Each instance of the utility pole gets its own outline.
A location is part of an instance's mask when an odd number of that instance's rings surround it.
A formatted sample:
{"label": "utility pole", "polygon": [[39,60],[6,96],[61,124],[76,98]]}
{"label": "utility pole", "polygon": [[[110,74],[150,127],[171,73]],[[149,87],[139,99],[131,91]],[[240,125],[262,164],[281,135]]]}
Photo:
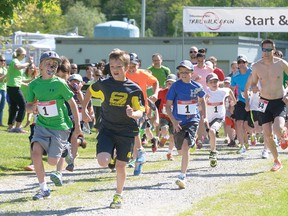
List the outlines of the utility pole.
{"label": "utility pole", "polygon": [[143,37],[145,37],[145,28],[146,12],[146,0],[142,0],[142,4],[141,17],[141,32],[140,36]]}

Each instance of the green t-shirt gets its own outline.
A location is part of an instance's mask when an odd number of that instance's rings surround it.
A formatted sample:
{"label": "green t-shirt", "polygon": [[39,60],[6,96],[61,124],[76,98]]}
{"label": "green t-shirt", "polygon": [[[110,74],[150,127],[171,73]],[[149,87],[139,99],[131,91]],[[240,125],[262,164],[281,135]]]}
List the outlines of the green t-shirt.
{"label": "green t-shirt", "polygon": [[[22,83],[20,88],[25,99],[26,101],[28,89],[27,83],[24,84]],[[24,72],[22,76],[22,81],[30,80],[33,79],[29,76],[27,76]]]}
{"label": "green t-shirt", "polygon": [[[7,78],[3,79],[5,80],[0,81],[0,90],[5,90],[6,92],[6,83],[7,79],[6,81]],[[7,74],[7,70],[4,66],[4,68],[0,67],[0,77],[1,77]]]}
{"label": "green t-shirt", "polygon": [[283,81],[283,85],[285,89],[287,87],[288,77],[288,76],[285,72],[284,70],[283,74],[284,72]]}
{"label": "green t-shirt", "polygon": [[20,64],[20,61],[16,58],[14,58],[10,63],[8,70],[7,77],[7,86],[14,87],[21,87],[22,77],[22,70],[19,70],[15,69],[15,65],[18,64]]}
{"label": "green t-shirt", "polygon": [[44,80],[40,77],[34,80],[30,83],[28,87],[27,98],[26,97],[27,102],[32,102],[36,99],[38,101],[37,105],[39,114],[37,120],[36,124],[37,124],[43,127],[55,130],[66,130],[72,128],[72,122],[68,115],[68,111],[65,102],[69,100],[73,97],[73,93],[70,89],[65,80],[55,76],[50,79]]}
{"label": "green t-shirt", "polygon": [[146,69],[150,70],[152,73],[152,75],[156,77],[158,81],[161,88],[165,88],[165,84],[167,76],[172,73],[168,67],[162,65],[160,68],[154,68],[154,66],[151,66]]}

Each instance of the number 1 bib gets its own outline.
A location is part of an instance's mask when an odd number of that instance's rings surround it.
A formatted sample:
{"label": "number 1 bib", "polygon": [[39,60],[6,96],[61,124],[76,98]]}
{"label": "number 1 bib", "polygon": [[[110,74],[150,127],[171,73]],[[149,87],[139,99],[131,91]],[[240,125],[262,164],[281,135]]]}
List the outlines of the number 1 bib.
{"label": "number 1 bib", "polygon": [[57,107],[56,100],[51,100],[53,101],[42,102],[38,102],[38,110],[39,114],[43,116],[44,117],[53,117],[58,116],[58,111]]}
{"label": "number 1 bib", "polygon": [[179,115],[193,115],[197,114],[197,102],[196,100],[182,101],[178,100],[177,103],[177,110]]}

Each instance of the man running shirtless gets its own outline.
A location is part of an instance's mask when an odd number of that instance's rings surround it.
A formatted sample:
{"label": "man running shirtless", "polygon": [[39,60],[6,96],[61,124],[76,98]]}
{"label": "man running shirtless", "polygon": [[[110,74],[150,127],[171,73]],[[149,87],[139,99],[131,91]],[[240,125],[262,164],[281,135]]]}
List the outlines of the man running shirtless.
{"label": "man running shirtless", "polygon": [[262,54],[262,59],[256,62],[252,67],[252,86],[257,85],[259,80],[261,88],[260,91],[260,96],[261,96],[258,109],[260,112],[260,123],[262,124],[265,142],[267,142],[268,147],[273,155],[274,160],[274,164],[271,171],[277,171],[281,169],[282,165],[278,157],[279,156],[276,147],[276,145],[273,139],[272,124],[273,123],[274,132],[280,140],[280,142],[282,149],[286,149],[288,145],[287,129],[285,127],[285,101],[287,104],[288,97],[285,93],[283,85],[283,70],[288,75],[288,63],[284,60],[277,57],[273,56],[275,49],[275,43],[271,40],[267,39],[261,42]]}

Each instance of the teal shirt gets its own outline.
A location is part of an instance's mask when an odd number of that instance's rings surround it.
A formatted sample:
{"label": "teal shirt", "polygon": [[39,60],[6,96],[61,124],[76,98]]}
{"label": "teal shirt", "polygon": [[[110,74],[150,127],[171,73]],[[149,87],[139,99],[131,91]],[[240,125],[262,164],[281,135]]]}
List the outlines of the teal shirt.
{"label": "teal shirt", "polygon": [[[6,78],[1,81],[0,82],[0,90],[2,90],[6,91],[6,85],[7,87],[6,82],[7,78]],[[4,68],[0,67],[0,77],[1,77],[7,74],[7,70],[4,66]]]}
{"label": "teal shirt", "polygon": [[20,64],[20,61],[16,58],[14,58],[10,63],[8,70],[7,77],[7,86],[12,87],[21,87],[22,79],[22,70],[19,70],[15,69],[15,65],[18,64]]}

